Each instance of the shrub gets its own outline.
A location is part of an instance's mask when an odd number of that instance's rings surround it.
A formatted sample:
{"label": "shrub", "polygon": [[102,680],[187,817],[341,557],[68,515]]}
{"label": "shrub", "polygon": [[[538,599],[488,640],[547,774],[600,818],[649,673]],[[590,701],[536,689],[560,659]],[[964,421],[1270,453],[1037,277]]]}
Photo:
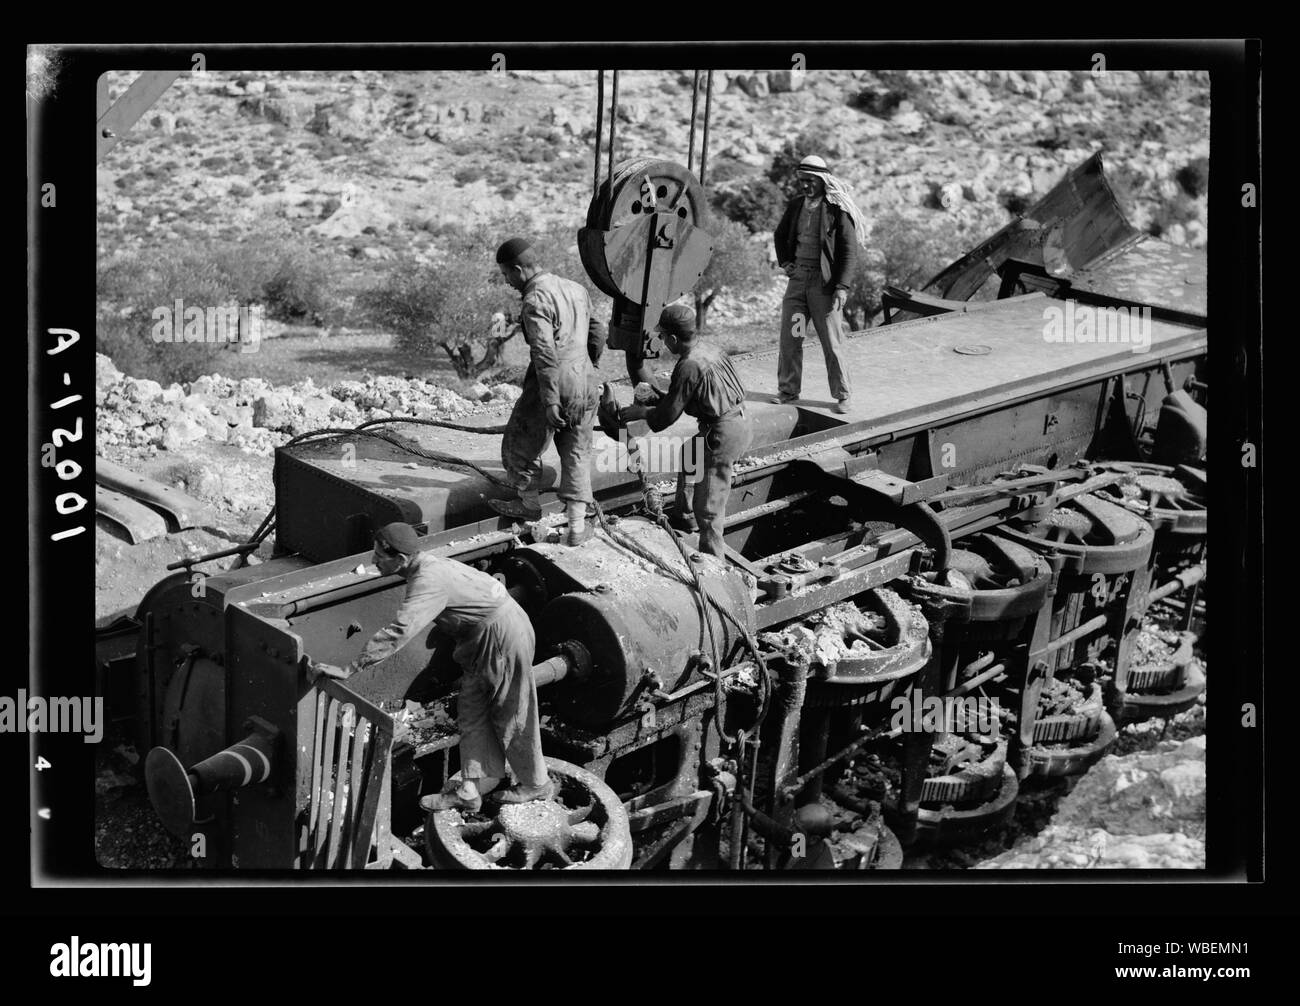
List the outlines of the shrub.
{"label": "shrub", "polygon": [[720,294],[729,290],[752,288],[770,277],[770,270],[763,246],[751,239],[748,231],[738,223],[728,220],[715,221],[711,229],[714,240],[714,251],[707,268],[694,288],[697,322],[699,329],[705,329],[708,310]]}
{"label": "shrub", "polygon": [[[192,255],[177,256],[155,252],[144,261],[124,260],[100,268],[101,297],[96,324],[97,348],[111,357],[120,370],[134,376],[156,380],[165,385],[191,379],[214,369],[215,360],[226,349],[226,343],[161,343],[153,341],[154,309],[160,307],[171,308],[178,297],[188,305],[226,304],[232,300],[227,282],[211,262]],[[117,293],[113,300],[103,299],[104,288]]]}
{"label": "shrub", "polygon": [[370,321],[393,331],[397,346],[408,351],[431,351],[438,347],[446,353],[460,377],[470,377],[491,365],[501,347],[513,333],[508,330],[493,330],[492,314],[519,310],[513,292],[500,278],[494,263],[495,248],[486,233],[479,230],[441,241],[442,260],[435,264],[421,265],[408,260],[400,263],[379,286],[360,294],[356,303]]}
{"label": "shrub", "polygon": [[850,282],[845,311],[852,328],[863,328],[882,308],[881,298],[887,285],[907,289],[918,289],[963,253],[965,245],[950,217],[937,215],[924,222],[905,218],[895,212],[878,217],[872,228],[868,251],[860,256]]}
{"label": "shrub", "polygon": [[744,177],[750,174],[750,170],[742,163],[730,157],[720,157],[708,165],[708,185],[713,186],[722,185]]}
{"label": "shrub", "polygon": [[[796,178],[796,168],[803,158],[810,155],[826,156],[826,136],[816,133],[804,132],[794,139],[786,141],[780,150],[773,157],[772,163],[766,172],[768,180],[780,188],[787,198],[797,195]],[[832,172],[835,164],[831,164]]]}
{"label": "shrub", "polygon": [[121,257],[101,266],[98,272],[98,337],[100,346],[124,372],[166,383],[188,380],[213,370],[218,356],[231,344],[219,342],[154,342],[155,308],[172,308],[178,299],[188,306],[208,307],[262,305],[267,319],[319,325],[339,320],[342,311],[333,296],[334,280],[326,260],[278,239],[250,242],[223,241],[198,248],[188,244],[178,252],[171,246]]}
{"label": "shrub", "polygon": [[712,200],[714,209],[728,219],[744,225],[751,233],[771,233],[779,223],[787,201],[786,194],[768,179],[760,177],[750,179],[737,188],[716,190]]}
{"label": "shrub", "polygon": [[406,351],[444,352],[461,379],[471,378],[496,368],[502,348],[518,331],[513,323],[494,324],[493,317],[498,313],[513,321],[519,315],[520,295],[504,282],[494,261],[499,243],[510,235],[527,235],[545,269],[582,283],[592,298],[593,314],[604,319],[608,314],[607,299],[595,289],[583,270],[574,245],[575,233],[563,228],[537,234],[523,215],[511,215],[471,229],[452,224],[438,225],[436,245],[442,260],[426,266],[407,260],[388,273],[381,285],[359,294],[357,306],[371,323],[393,331],[397,345]]}
{"label": "shrub", "polygon": [[1208,192],[1209,159],[1205,157],[1199,157],[1180,168],[1176,174],[1176,179],[1183,191],[1188,195],[1194,198]]}

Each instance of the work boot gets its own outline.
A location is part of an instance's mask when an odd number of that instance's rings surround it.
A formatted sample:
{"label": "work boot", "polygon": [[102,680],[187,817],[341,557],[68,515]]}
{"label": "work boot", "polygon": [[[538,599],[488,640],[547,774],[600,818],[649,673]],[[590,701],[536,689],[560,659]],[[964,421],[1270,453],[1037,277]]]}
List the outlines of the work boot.
{"label": "work boot", "polygon": [[581,544],[591,537],[594,530],[594,525],[588,523],[586,518],[587,504],[581,501],[571,501],[566,504],[566,515],[568,523],[565,544],[569,546],[576,546]]}
{"label": "work boot", "polygon": [[529,521],[536,521],[541,519],[542,514],[539,491],[524,491],[517,499],[489,499],[488,504],[498,513],[511,518]]}
{"label": "work boot", "polygon": [[847,414],[849,411],[849,399],[842,399],[837,401],[833,409],[834,412],[838,414]]}
{"label": "work boot", "polygon": [[795,394],[788,394],[782,393],[778,395],[776,400],[780,404],[789,404],[799,400],[799,395]]}
{"label": "work boot", "polygon": [[678,508],[670,520],[670,525],[680,531],[687,533],[698,533],[699,527],[697,519],[691,511],[684,511]]}
{"label": "work boot", "polygon": [[496,798],[501,804],[519,804],[541,800],[550,800],[555,796],[556,790],[555,783],[549,780],[541,786],[525,786],[521,784],[498,794]]}
{"label": "work boot", "polygon": [[474,783],[461,783],[460,786],[448,792],[422,797],[419,806],[426,811],[435,812],[456,809],[473,813],[478,812],[482,806],[482,797]]}

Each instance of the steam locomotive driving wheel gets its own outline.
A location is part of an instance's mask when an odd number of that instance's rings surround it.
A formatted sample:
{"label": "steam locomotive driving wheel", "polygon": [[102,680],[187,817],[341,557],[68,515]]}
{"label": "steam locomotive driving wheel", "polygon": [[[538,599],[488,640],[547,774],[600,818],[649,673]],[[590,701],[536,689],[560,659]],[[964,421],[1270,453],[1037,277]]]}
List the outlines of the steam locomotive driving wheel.
{"label": "steam locomotive driving wheel", "polygon": [[446,869],[628,869],[631,863],[633,848],[627,812],[616,795],[598,776],[560,759],[546,758],[548,773],[557,790],[554,798],[519,804],[501,804],[489,793],[480,812],[471,813],[454,810],[431,812],[426,825],[426,846],[434,866]]}

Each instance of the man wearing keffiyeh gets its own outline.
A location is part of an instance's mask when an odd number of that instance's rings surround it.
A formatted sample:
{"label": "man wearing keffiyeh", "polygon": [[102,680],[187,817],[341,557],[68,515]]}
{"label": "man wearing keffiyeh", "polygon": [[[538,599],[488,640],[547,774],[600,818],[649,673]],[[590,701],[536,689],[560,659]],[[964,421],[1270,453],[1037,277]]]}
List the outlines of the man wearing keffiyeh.
{"label": "man wearing keffiyeh", "polygon": [[842,338],[848,333],[843,314],[849,284],[856,264],[859,244],[865,249],[865,221],[843,182],[831,174],[823,158],[813,155],[802,159],[796,172],[802,194],[791,200],[774,234],[778,262],[790,278],[782,307],[778,373],[779,401],[790,402],[799,398],[802,385],[803,334],[814,328],[823,348],[831,394],[836,400],[835,412],[846,413],[852,389],[842,350]]}

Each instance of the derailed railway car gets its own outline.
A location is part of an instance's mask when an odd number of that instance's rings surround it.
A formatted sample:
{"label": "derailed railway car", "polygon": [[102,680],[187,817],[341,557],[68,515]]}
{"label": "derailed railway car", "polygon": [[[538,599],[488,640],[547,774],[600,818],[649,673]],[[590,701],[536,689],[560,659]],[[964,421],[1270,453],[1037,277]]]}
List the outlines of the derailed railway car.
{"label": "derailed railway car", "polygon": [[[377,430],[326,431],[281,448],[276,459],[275,559],[207,577],[195,592],[191,564],[150,591],[137,612],[138,644],[130,664],[151,800],[170,830],[206,836],[207,866],[267,869],[415,867],[513,869],[891,867],[907,845],[961,841],[1006,819],[1026,778],[1082,771],[1106,751],[1120,723],[1187,708],[1205,687],[1186,645],[1164,663],[1134,665],[1149,607],[1179,594],[1191,628],[1205,571],[1206,313],[1196,256],[1158,248],[1126,225],[1095,158],[1078,168],[1018,226],[955,264],[939,292],[891,292],[891,324],[851,336],[844,351],[865,389],[847,415],[832,414],[829,403],[777,404],[774,353],[733,358],[750,394],[755,437],[730,493],[724,559],[701,555],[660,509],[654,486],[628,474],[625,444],[597,436],[594,486],[601,510],[599,534],[574,549],[548,542],[560,504],[539,525],[515,526],[490,512],[498,435],[393,421]],[[396,519],[416,524],[425,550],[472,564],[497,576],[534,621],[546,756],[560,790],[554,801],[423,815],[417,802],[456,771],[455,701],[458,677],[449,642],[434,629],[347,682],[309,678],[309,661],[345,665],[400,606],[404,582],[367,566],[374,529]],[[647,161],[612,176],[652,193],[660,171],[686,198],[690,176]],[[869,754],[881,773],[871,800],[839,783],[847,762]],[[1125,312],[1127,338],[1085,338],[1081,310]],[[829,834],[828,800],[861,811],[853,834]],[[1003,277],[999,301],[966,301],[995,270]],[[682,245],[695,247],[694,216],[678,216]],[[615,309],[632,330],[650,310]],[[819,361],[807,360],[806,385],[824,380]],[[690,439],[689,419],[663,436]],[[658,269],[653,245],[637,268]]]}

